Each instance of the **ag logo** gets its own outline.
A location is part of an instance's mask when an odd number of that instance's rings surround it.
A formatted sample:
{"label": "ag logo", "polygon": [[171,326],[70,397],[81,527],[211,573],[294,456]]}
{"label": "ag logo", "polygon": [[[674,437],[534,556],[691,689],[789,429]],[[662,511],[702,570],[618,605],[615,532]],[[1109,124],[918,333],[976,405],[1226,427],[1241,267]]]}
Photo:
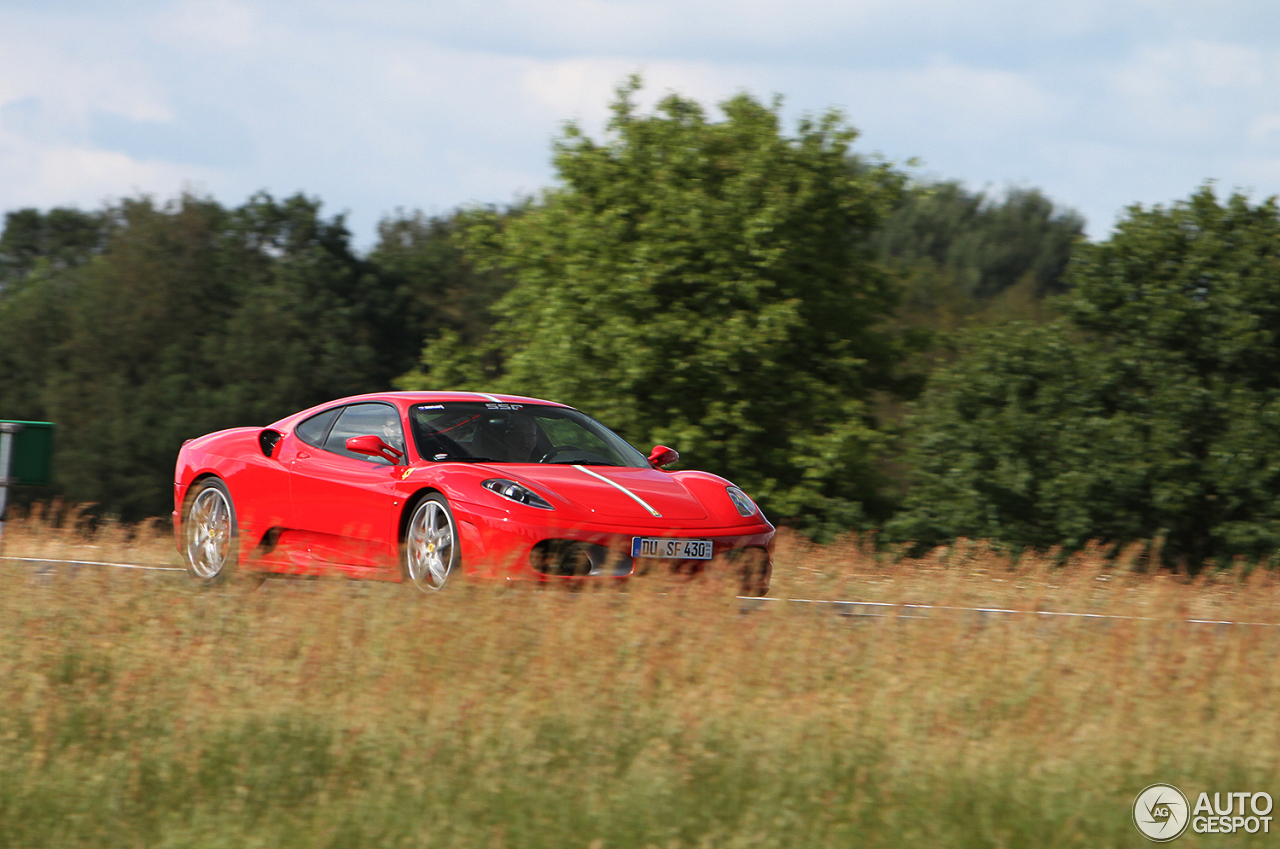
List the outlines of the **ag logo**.
{"label": "ag logo", "polygon": [[1155,842],[1166,842],[1175,839],[1185,831],[1190,819],[1190,809],[1186,796],[1174,786],[1166,784],[1153,784],[1142,790],[1134,801],[1132,814],[1135,825],[1144,836]]}

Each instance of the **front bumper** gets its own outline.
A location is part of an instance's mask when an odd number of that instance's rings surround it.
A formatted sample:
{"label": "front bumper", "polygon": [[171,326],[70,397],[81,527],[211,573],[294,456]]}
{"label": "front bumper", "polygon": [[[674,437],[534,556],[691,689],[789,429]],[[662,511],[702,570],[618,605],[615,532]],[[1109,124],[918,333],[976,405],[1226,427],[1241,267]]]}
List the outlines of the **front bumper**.
{"label": "front bumper", "polygon": [[[692,574],[723,569],[737,561],[744,550],[758,551],[754,594],[765,593],[770,575],[775,527],[763,520],[727,527],[708,527],[690,523],[633,522],[619,523],[576,522],[561,520],[556,516],[523,518],[510,511],[469,504],[454,504],[454,513],[459,525],[464,573],[474,577],[519,580],[618,580],[656,570]],[[712,560],[666,560],[631,557],[632,539],[638,536],[712,540],[713,554]],[[548,550],[565,549],[570,542],[594,548],[581,554],[583,568],[565,569],[563,556],[548,557]]]}

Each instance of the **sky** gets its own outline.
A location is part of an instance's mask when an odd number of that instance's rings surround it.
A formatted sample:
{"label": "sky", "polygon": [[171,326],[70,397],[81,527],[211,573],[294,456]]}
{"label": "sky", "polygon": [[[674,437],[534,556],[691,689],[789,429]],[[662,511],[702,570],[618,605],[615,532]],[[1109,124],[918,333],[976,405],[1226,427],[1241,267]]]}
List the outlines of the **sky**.
{"label": "sky", "polygon": [[923,179],[953,179],[997,195],[1012,186],[1034,187],[1086,216],[1090,237],[1104,239],[1126,207],[1183,200],[1209,179],[1224,193],[1239,188],[1258,200],[1280,192],[1280,9],[1263,0],[787,0],[271,0],[111,0],[0,0],[0,208],[76,206],[87,210],[143,192],[164,201],[190,190],[236,206],[258,191],[319,197],[327,214],[345,213],[357,247],[372,247],[378,221],[400,209],[442,214],[467,203],[504,204],[554,184],[550,143],[570,120],[599,136],[614,89],[632,72],[644,75],[643,105],[673,90],[713,107],[741,90],[765,100],[781,94],[788,123],[837,107],[861,133],[854,149],[901,164]]}

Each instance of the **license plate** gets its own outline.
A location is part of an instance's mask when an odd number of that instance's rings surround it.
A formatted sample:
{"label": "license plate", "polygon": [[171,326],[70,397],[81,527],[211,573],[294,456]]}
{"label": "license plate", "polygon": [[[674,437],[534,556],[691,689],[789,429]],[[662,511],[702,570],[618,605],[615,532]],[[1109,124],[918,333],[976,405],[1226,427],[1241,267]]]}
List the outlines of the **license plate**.
{"label": "license plate", "polygon": [[663,559],[705,560],[713,559],[713,545],[712,540],[655,538],[634,537],[632,547],[632,557],[658,558]]}

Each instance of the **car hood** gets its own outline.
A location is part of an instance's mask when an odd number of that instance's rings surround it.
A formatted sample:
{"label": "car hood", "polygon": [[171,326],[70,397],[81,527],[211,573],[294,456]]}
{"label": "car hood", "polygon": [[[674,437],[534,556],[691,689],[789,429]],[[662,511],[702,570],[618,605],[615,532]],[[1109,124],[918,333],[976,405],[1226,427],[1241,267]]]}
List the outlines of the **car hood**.
{"label": "car hood", "polygon": [[699,501],[678,480],[667,473],[653,469],[592,466],[522,464],[489,467],[501,471],[501,476],[515,479],[568,501],[583,512],[603,517],[628,519],[632,518],[690,520],[707,518],[707,513]]}

